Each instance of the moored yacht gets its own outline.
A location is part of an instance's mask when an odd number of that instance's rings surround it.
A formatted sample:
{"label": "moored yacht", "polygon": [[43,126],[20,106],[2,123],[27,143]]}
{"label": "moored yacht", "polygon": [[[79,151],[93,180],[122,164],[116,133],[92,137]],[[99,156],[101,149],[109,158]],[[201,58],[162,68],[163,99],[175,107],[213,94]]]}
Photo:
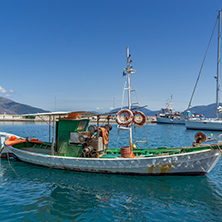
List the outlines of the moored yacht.
{"label": "moored yacht", "polygon": [[[219,82],[220,78],[220,52],[221,32],[221,14],[222,10],[219,11],[218,20],[218,42],[217,61],[217,76],[215,76],[216,82],[216,118],[192,118],[185,121],[186,128],[188,129],[215,130],[221,130],[222,132],[222,120],[220,117],[219,119],[219,114],[222,110],[222,107],[220,107],[219,102],[219,94],[220,86]],[[201,71],[200,71],[193,93],[191,97],[190,103],[188,107],[188,111],[189,110],[194,93],[201,73]],[[202,63],[201,70],[202,70],[203,65]],[[204,61],[206,57],[206,53],[205,56]]]}

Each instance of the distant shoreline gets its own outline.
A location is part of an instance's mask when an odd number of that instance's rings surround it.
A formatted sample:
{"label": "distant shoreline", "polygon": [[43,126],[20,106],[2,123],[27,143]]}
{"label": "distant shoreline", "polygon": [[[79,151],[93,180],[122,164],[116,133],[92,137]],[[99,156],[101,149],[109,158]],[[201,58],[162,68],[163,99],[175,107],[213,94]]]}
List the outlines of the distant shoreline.
{"label": "distant shoreline", "polygon": [[[49,120],[47,119],[33,119],[13,118],[15,119],[11,118],[10,119],[8,118],[0,118],[0,122],[46,122]],[[152,118],[148,118],[146,121],[146,123],[156,123],[156,121],[155,117],[150,117]],[[116,120],[111,119],[110,118],[109,123],[114,124],[116,124]],[[96,124],[97,122],[97,120],[90,120],[90,124]],[[102,119],[101,117],[100,122],[101,123],[107,122],[107,120],[106,119]]]}

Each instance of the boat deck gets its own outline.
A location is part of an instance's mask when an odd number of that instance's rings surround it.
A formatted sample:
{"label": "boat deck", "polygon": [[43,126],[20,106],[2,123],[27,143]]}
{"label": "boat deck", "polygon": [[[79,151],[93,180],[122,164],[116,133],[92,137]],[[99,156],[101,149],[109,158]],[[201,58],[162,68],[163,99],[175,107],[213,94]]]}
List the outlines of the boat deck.
{"label": "boat deck", "polygon": [[[209,149],[214,149],[218,148],[218,145],[212,144],[211,145],[199,146],[198,147],[172,148],[163,147],[144,149],[133,149],[133,153],[136,157],[140,157],[144,158],[149,157],[163,156],[174,155],[182,153],[188,153]],[[41,154],[46,155],[51,155],[51,144],[49,143],[42,144],[40,143],[35,144],[31,143],[25,143],[21,144],[18,144],[14,145],[14,147],[24,151]],[[107,149],[105,154],[101,155],[100,158],[116,158],[121,157],[121,149]],[[57,155],[56,151],[53,155]],[[75,157],[77,156],[73,156],[68,155],[71,157]],[[25,147],[23,146],[26,145]]]}
{"label": "boat deck", "polygon": [[[182,152],[181,148],[172,148],[172,149],[165,147],[160,147],[156,149],[133,149],[133,152],[136,157],[149,157],[153,156],[168,155],[172,155],[177,154]],[[103,158],[109,158],[114,157],[119,154],[121,154],[121,149],[108,149],[107,151],[107,155],[104,155]]]}
{"label": "boat deck", "polygon": [[44,149],[32,147],[28,147],[20,149],[22,150],[35,153],[44,154],[51,155],[51,150],[49,149]]}

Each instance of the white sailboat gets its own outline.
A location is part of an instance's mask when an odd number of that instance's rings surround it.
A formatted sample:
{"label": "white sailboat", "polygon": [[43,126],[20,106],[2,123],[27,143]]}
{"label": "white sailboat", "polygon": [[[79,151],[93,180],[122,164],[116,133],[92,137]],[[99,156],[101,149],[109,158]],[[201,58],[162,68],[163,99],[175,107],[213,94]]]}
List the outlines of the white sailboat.
{"label": "white sailboat", "polygon": [[[220,74],[219,76],[220,70],[220,52],[221,32],[221,14],[222,10],[219,11],[218,20],[218,44],[217,63],[217,76],[215,77],[216,81],[216,118],[191,118],[185,121],[185,125],[187,129],[207,130],[217,130],[222,131],[222,120],[220,117],[219,119],[219,114],[221,111],[222,110],[219,104],[219,95],[220,83],[219,85],[220,78]],[[194,92],[193,92],[190,103],[188,109],[190,108],[192,99]],[[196,82],[195,89],[197,84]],[[200,72],[199,75],[200,77]],[[198,79],[199,81],[199,76]]]}

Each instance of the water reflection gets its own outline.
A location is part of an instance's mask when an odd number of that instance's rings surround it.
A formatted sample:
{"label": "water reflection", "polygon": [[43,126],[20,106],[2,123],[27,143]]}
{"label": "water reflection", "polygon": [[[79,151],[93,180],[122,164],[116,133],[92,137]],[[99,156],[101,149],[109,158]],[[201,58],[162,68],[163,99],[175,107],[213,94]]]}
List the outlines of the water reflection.
{"label": "water reflection", "polygon": [[195,221],[212,219],[210,220],[219,221],[222,214],[222,191],[215,181],[206,176],[194,177],[151,177],[127,176],[83,173],[49,169],[41,167],[33,166],[17,161],[12,161],[11,165],[16,171],[19,177],[15,174],[6,161],[1,161],[1,174],[0,178],[1,182],[0,193],[2,200],[1,210],[4,209],[5,213],[3,219],[9,219],[9,212],[19,212],[13,219],[19,219],[21,216],[27,220],[67,221],[80,220],[136,220],[140,221],[149,220],[162,220],[167,219],[171,221],[175,221],[180,220],[185,221],[190,220]]}
{"label": "water reflection", "polygon": [[[71,172],[70,171],[54,170],[46,168],[29,165],[18,161],[11,161],[12,169],[6,160],[2,160],[0,166],[0,186],[1,204],[0,208],[2,221],[74,221],[100,221],[113,220],[117,221],[121,220],[146,221],[196,221],[205,220],[221,221],[222,211],[222,181],[220,177],[222,173],[222,160],[220,160],[216,166],[207,177],[149,177],[109,175]],[[191,145],[194,139],[195,131],[186,130],[184,126],[147,125],[145,126],[150,147],[166,146],[170,147]],[[48,139],[48,126],[44,124],[32,124],[1,124],[1,130],[23,136],[35,136],[47,141]],[[110,147],[116,147],[117,128],[114,126],[110,136]],[[128,141],[128,133],[125,137],[124,135],[120,138],[119,147],[124,146]],[[13,172],[12,167],[19,176],[19,177]],[[215,136],[220,133],[214,132]],[[211,133],[206,132],[207,136]]]}

